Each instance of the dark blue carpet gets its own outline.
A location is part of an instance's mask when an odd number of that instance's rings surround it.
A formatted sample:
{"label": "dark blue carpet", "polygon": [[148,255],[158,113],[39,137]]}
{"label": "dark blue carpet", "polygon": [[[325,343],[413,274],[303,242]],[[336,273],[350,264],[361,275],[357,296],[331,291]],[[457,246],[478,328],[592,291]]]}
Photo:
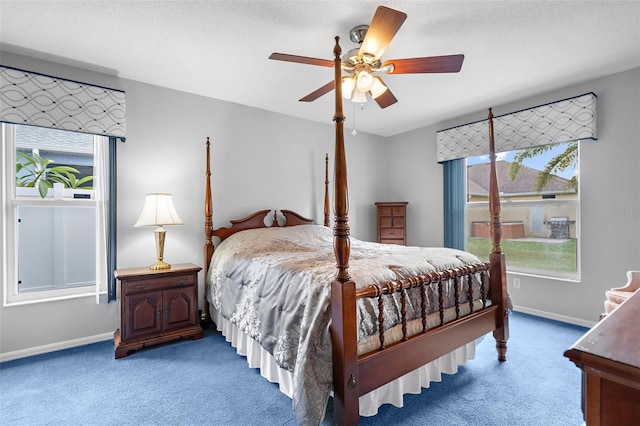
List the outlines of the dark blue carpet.
{"label": "dark blue carpet", "polygon": [[[1,425],[294,425],[291,401],[255,371],[248,368],[245,360],[216,331],[207,331],[205,338],[195,341],[181,341],[139,351],[115,361],[112,342],[103,342],[8,362],[0,364]],[[399,409],[385,404],[375,417],[361,418],[361,425],[511,425],[578,426],[582,424],[580,401],[581,374],[579,369],[562,355],[587,329],[515,312],[512,317],[507,363],[497,363],[493,337],[488,336],[478,345],[476,359],[470,361],[454,375],[445,375],[441,383],[434,383],[420,395],[405,395],[405,408]],[[325,422],[331,425],[330,412]]]}

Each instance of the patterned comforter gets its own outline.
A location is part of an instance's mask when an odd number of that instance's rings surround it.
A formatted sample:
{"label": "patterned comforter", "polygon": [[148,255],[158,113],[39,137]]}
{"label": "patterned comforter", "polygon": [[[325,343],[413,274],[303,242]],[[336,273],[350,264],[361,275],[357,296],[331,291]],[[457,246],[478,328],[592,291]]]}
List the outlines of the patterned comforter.
{"label": "patterned comforter", "polygon": [[[239,232],[226,239],[216,248],[208,273],[208,299],[223,316],[255,340],[272,355],[279,366],[293,373],[294,388],[293,407],[299,424],[319,424],[323,419],[332,384],[332,359],[330,333],[330,284],[336,275],[336,264],[333,248],[333,234],[331,229],[318,225],[303,225],[293,227],[256,229]],[[350,273],[358,288],[371,284],[480,262],[474,255],[454,249],[409,247],[366,242],[351,238]],[[369,300],[359,300],[358,305],[359,341],[377,332],[377,302]],[[386,327],[392,327],[399,319],[399,301],[390,299],[385,305]],[[414,296],[407,308],[409,318],[420,316],[420,303]],[[437,310],[437,290],[429,289],[429,308],[431,312]],[[445,307],[453,305],[453,291],[448,286],[445,290]],[[466,290],[461,296],[461,302],[466,301]]]}

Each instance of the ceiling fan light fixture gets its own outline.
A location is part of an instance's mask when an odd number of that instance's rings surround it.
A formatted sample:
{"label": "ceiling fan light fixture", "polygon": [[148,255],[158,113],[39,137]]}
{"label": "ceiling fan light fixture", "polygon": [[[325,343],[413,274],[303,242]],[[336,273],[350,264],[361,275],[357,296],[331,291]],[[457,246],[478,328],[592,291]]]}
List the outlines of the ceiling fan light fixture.
{"label": "ceiling fan light fixture", "polygon": [[347,99],[351,99],[353,93],[356,86],[355,78],[352,76],[342,77],[342,90],[343,98]]}
{"label": "ceiling fan light fixture", "polygon": [[351,99],[352,102],[357,103],[367,103],[366,92],[362,91],[356,86],[355,90],[353,91],[353,95]]}
{"label": "ceiling fan light fixture", "polygon": [[372,96],[372,98],[376,99],[388,90],[388,87],[384,84],[380,78],[376,76],[375,78],[374,76],[374,83],[370,90],[370,92]]}
{"label": "ceiling fan light fixture", "polygon": [[356,81],[356,85],[358,89],[362,92],[366,92],[370,90],[374,85],[375,79],[368,71],[362,70],[357,74]]}

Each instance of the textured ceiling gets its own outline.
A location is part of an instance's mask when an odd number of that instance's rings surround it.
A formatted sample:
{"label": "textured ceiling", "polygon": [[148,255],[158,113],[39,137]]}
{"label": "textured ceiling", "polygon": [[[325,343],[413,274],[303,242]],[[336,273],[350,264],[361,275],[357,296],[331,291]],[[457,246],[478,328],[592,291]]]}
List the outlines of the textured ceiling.
{"label": "textured ceiling", "polygon": [[[379,4],[406,12],[409,16],[384,54],[383,59],[405,58],[465,53],[461,72],[453,74],[384,75],[384,79],[398,99],[398,103],[382,110],[372,101],[355,111],[357,130],[389,136],[499,104],[640,66],[640,2],[636,1],[216,1],[26,1],[0,0],[0,41],[4,50],[104,71],[126,78],[330,124],[334,107],[331,93],[312,103],[301,103],[297,100],[333,79],[331,68],[267,60],[272,51],[332,60],[334,36],[341,36],[343,52],[355,47],[347,35],[351,26],[369,23]],[[351,104],[345,106],[346,127],[351,128],[354,111]]]}

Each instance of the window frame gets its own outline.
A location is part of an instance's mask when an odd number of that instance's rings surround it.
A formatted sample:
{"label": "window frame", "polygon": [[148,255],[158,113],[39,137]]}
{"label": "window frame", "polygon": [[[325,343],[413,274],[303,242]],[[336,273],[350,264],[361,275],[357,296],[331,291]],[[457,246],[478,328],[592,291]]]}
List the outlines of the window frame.
{"label": "window frame", "polygon": [[[507,273],[515,275],[535,277],[552,280],[574,282],[581,283],[581,244],[582,240],[581,231],[581,191],[578,189],[575,199],[565,199],[561,198],[551,199],[544,199],[540,193],[540,199],[530,200],[506,200],[501,195],[501,221],[505,222],[503,214],[505,208],[512,207],[527,207],[551,205],[571,205],[575,206],[576,215],[575,226],[576,252],[576,272],[563,274],[548,270],[531,269],[533,270],[515,269],[510,268],[508,253],[505,253],[507,261],[506,263]],[[468,201],[468,178],[467,173],[468,157],[463,159],[464,166],[460,172],[463,176],[460,191],[462,194],[463,213],[458,220],[464,230],[464,250],[468,250],[468,242],[471,235],[471,222],[468,221],[468,209],[471,204],[475,208],[481,208],[485,207],[488,211],[489,202],[484,200],[480,201]],[[577,168],[578,175],[580,172],[580,141],[578,141]],[[457,176],[445,175],[445,179],[450,186]],[[502,241],[503,245],[505,240],[503,237]],[[515,151],[519,151],[523,149],[516,149]],[[449,207],[448,211],[450,214],[451,210]]]}
{"label": "window frame", "polygon": [[[23,206],[72,207],[93,207],[97,209],[97,201],[94,197],[90,199],[75,199],[69,198],[57,199],[34,197],[17,197],[15,189],[15,130],[18,125],[2,123],[2,138],[4,142],[0,152],[3,169],[1,174],[2,196],[2,215],[0,227],[0,233],[3,237],[0,252],[4,285],[4,291],[3,306],[13,306],[87,297],[96,297],[96,284],[59,289],[55,289],[21,293],[18,290],[18,249],[17,220],[18,208]],[[94,143],[107,143],[106,137],[93,135]],[[98,278],[98,268],[96,268],[96,281]],[[106,293],[106,289],[101,289],[100,293]],[[94,158],[94,167],[98,166]],[[99,246],[96,243],[96,254]],[[104,142],[99,138],[105,138]],[[105,252],[109,249],[105,247]]]}

